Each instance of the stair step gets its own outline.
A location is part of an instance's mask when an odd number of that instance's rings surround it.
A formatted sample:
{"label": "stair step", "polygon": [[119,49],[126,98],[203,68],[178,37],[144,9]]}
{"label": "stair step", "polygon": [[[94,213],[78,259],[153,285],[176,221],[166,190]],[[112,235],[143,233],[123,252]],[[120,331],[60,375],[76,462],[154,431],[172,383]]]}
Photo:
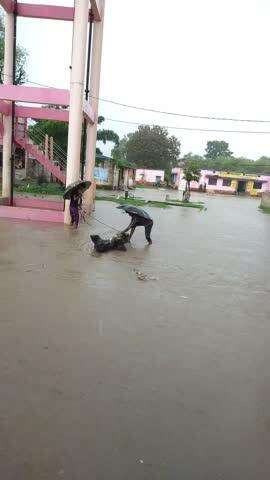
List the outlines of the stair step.
{"label": "stair step", "polygon": [[42,166],[59,180],[63,183],[65,183],[65,172],[61,171],[60,167],[52,163],[49,158],[45,156],[43,152],[39,149],[37,145],[29,143],[26,142],[25,139],[17,138],[16,136],[16,143],[20,145],[23,148],[29,153],[33,155],[36,159]]}

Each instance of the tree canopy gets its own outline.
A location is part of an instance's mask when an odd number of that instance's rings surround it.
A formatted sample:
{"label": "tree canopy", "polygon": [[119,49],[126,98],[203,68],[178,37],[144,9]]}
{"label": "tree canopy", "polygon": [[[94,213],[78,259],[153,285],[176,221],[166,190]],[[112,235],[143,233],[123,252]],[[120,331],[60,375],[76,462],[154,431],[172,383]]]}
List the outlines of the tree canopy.
{"label": "tree canopy", "polygon": [[173,166],[176,166],[179,160],[180,150],[180,141],[174,136],[169,136],[168,132],[165,128],[158,126],[150,126],[140,125],[135,133],[130,133],[119,142],[119,146],[114,148],[112,152],[113,158],[117,160],[124,159],[138,167],[153,169],[162,169],[169,173]]}
{"label": "tree canopy", "polygon": [[112,158],[116,161],[126,161],[127,159],[127,145],[129,138],[130,134],[127,134],[129,135],[123,137],[119,142],[112,150],[111,154]]}
{"label": "tree canopy", "polygon": [[[150,127],[140,126],[136,132],[127,134],[119,141],[119,145],[114,147],[112,151],[112,157],[116,160],[126,160],[136,164],[139,167],[163,169],[169,174],[172,167],[179,164],[180,142],[174,137],[169,137],[167,130],[160,127]],[[255,161],[244,157],[235,157],[230,150],[228,142],[215,140],[207,142],[207,147],[205,156],[196,154],[190,152],[184,155],[180,160],[187,167],[196,165],[197,170],[207,169],[212,170],[231,171],[244,173],[265,174],[270,174],[270,157],[264,155]],[[173,138],[172,143],[175,148],[171,150],[171,144],[166,141]]]}
{"label": "tree canopy", "polygon": [[[270,174],[270,157],[264,156],[261,157],[257,160],[252,160],[245,157],[236,157],[230,152],[228,142],[210,141],[206,144],[210,145],[210,149],[206,149],[208,152],[211,151],[211,156],[204,156],[196,155],[190,152],[184,155],[182,159],[185,165],[195,162],[199,169],[205,169],[221,171],[231,171],[240,173]],[[221,150],[226,151],[223,155],[216,154],[214,158],[213,152],[216,151],[221,152]],[[216,150],[215,149],[217,143],[219,144]],[[212,147],[214,143],[214,149]]]}
{"label": "tree canopy", "polygon": [[[26,65],[28,53],[24,48],[18,45],[16,49],[16,65],[15,84],[23,84],[27,80]],[[4,43],[5,37],[4,16],[0,11],[0,84],[2,84],[4,79]]]}
{"label": "tree canopy", "polygon": [[228,157],[232,156],[232,152],[229,149],[229,145],[227,142],[223,141],[213,140],[215,141],[208,141],[207,144],[205,158],[206,158],[214,160],[220,157]]}
{"label": "tree canopy", "polygon": [[194,162],[191,161],[185,166],[184,171],[184,180],[186,180],[186,190],[190,191],[190,183],[193,181],[197,181],[198,183],[200,176],[200,168],[198,167],[198,163],[193,161]]}
{"label": "tree canopy", "polygon": [[245,157],[220,157],[214,160],[201,157],[196,155],[192,156],[184,156],[183,159],[184,163],[188,165],[189,162],[196,161],[198,168],[203,169],[222,171],[233,172],[245,173],[264,174],[270,174],[270,157],[265,156],[261,157],[257,160],[252,160]]}
{"label": "tree canopy", "polygon": [[[42,134],[46,134],[54,138],[54,141],[67,153],[68,135],[68,123],[66,122],[46,120],[38,120],[29,128],[33,140],[38,139]],[[117,146],[119,142],[119,136],[114,131],[106,129],[100,129],[97,133],[97,140],[101,141],[105,144],[107,141],[111,141]],[[98,124],[105,122],[105,118],[101,116],[98,119]],[[98,147],[96,150],[98,154],[103,154]]]}

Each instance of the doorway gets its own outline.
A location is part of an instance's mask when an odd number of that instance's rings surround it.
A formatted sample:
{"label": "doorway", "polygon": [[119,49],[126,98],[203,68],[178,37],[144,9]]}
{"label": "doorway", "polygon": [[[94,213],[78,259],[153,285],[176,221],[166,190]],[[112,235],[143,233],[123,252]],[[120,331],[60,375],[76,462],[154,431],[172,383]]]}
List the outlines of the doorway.
{"label": "doorway", "polygon": [[237,193],[240,194],[245,193],[246,191],[246,181],[240,180],[238,182]]}

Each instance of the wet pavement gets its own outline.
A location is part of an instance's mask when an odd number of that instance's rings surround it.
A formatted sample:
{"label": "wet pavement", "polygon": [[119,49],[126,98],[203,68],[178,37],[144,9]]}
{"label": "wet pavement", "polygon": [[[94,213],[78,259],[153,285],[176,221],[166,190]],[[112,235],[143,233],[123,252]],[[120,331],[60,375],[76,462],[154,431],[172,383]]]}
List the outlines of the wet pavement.
{"label": "wet pavement", "polygon": [[[98,256],[90,255],[87,241],[90,233],[101,233],[109,229],[92,219],[77,232],[64,226],[0,220],[0,297],[1,303],[0,334],[0,478],[4,480],[150,480],[266,480],[270,474],[269,444],[270,440],[270,274],[269,267],[270,245],[270,216],[259,212],[257,199],[204,196],[207,212],[177,207],[167,209],[149,208],[155,222],[152,247],[146,246],[142,230],[138,229],[127,252],[111,252]],[[127,225],[129,218],[116,209],[113,203],[98,201],[94,216],[118,228]],[[159,279],[146,281],[138,279],[134,269]],[[165,192],[146,192],[140,195],[165,196]]]}

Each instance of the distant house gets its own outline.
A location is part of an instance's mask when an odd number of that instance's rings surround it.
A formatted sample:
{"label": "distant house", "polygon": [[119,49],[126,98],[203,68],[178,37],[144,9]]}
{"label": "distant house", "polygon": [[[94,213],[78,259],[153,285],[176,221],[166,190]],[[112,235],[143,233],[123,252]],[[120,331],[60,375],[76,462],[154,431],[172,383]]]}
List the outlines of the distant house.
{"label": "distant house", "polygon": [[94,179],[96,183],[97,186],[112,187],[113,179],[113,167],[114,167],[112,159],[113,158],[103,155],[96,154],[96,159],[94,171]]}
{"label": "distant house", "polygon": [[131,188],[135,181],[135,165],[131,164],[124,160],[119,160],[117,161],[110,157],[102,155],[96,154],[96,161],[94,171],[94,179],[98,188],[118,189],[122,189],[126,187]]}
{"label": "distant house", "polygon": [[[201,170],[199,182],[191,182],[191,190],[206,190],[207,192],[227,194],[244,194],[252,196],[261,196],[262,193],[270,190],[270,175],[261,175],[230,172],[207,170]],[[174,168],[172,171],[172,183],[180,190],[184,190],[186,183],[184,179],[184,173],[182,168]]]}
{"label": "distant house", "polygon": [[163,183],[165,174],[164,170],[160,170],[142,169],[137,169],[135,179],[136,179],[136,183],[146,184],[150,185]]}

